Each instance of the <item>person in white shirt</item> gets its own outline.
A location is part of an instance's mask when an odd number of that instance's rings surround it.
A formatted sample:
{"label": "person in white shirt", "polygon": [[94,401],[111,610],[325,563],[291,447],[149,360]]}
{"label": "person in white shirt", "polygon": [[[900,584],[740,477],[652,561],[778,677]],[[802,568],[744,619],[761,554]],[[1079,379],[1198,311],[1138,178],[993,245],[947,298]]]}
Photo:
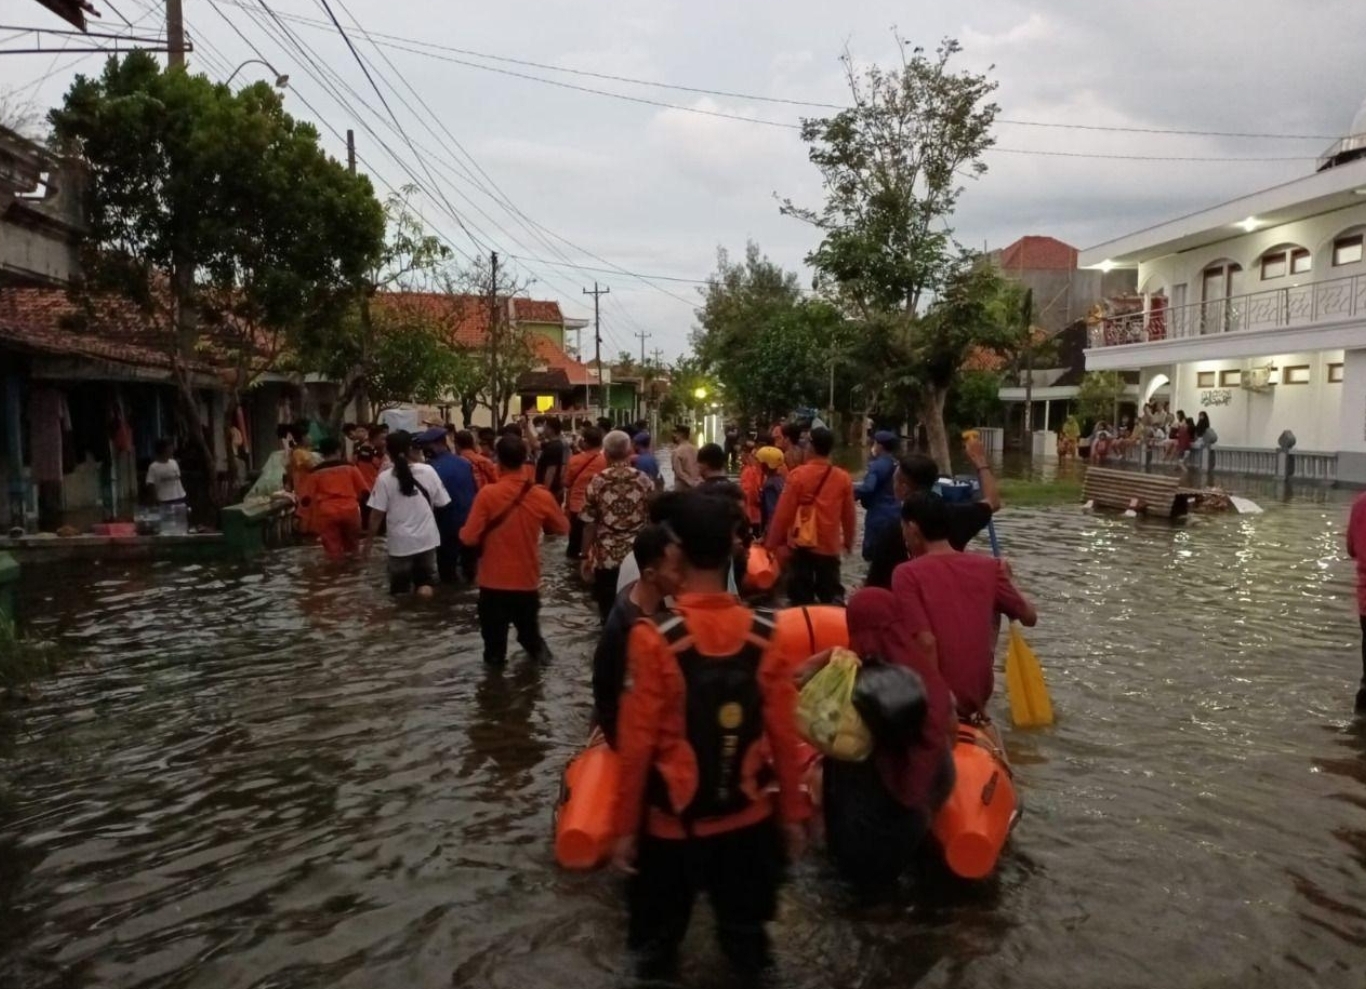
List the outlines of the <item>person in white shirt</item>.
{"label": "person in white shirt", "polygon": [[368,550],[387,519],[388,570],[391,594],[403,594],[415,587],[418,597],[431,598],[438,579],[437,549],[442,541],[434,510],[450,504],[450,495],[432,467],[416,460],[411,434],[398,429],[387,436],[386,449],[392,466],[378,475],[369,498],[370,512]]}
{"label": "person in white shirt", "polygon": [[158,505],[184,503],[187,496],[181,480],[181,470],[178,463],[172,456],[174,445],[172,441],[164,439],[157,442],[156,458],[149,466],[145,484],[152,489]]}

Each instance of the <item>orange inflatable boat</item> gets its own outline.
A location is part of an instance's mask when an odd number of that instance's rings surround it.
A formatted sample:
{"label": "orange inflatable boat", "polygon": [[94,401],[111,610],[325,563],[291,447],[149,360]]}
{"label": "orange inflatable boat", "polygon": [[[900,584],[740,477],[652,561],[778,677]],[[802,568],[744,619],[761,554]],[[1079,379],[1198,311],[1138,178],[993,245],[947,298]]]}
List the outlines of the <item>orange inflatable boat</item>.
{"label": "orange inflatable boat", "polygon": [[956,772],[955,787],[934,821],[933,832],[943,850],[946,862],[953,873],[965,879],[983,879],[993,872],[1007,838],[1018,818],[1018,804],[1011,771],[1003,751],[989,732],[961,723],[953,753]]}
{"label": "orange inflatable boat", "polygon": [[776,613],[775,640],[794,667],[816,654],[832,648],[849,648],[849,636],[845,608],[833,605],[815,605],[786,608]]}
{"label": "orange inflatable boat", "polygon": [[772,553],[760,543],[756,542],[748,550],[746,571],[743,583],[743,589],[750,592],[766,592],[772,590],[776,584],[780,573],[778,564]]}
{"label": "orange inflatable boat", "polygon": [[619,762],[616,753],[604,742],[597,742],[578,754],[566,769],[562,796],[555,815],[555,857],[561,867],[573,870],[591,870],[605,863],[611,854],[615,836],[613,832],[613,806],[619,782]]}

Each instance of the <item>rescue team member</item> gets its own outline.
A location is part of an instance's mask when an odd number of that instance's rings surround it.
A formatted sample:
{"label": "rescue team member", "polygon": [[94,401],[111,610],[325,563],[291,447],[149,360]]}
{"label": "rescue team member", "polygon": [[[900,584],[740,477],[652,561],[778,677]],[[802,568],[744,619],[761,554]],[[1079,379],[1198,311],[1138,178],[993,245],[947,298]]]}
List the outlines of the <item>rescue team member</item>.
{"label": "rescue team member", "polygon": [[495,446],[498,434],[492,427],[481,427],[477,434],[479,452],[496,465]]}
{"label": "rescue team member", "polygon": [[903,504],[904,537],[913,559],[895,570],[891,589],[906,632],[915,637],[929,665],[939,669],[952,692],[960,719],[977,722],[986,718],[987,703],[994,689],[994,658],[998,629],[998,613],[1032,628],[1037,622],[1037,611],[1013,584],[1007,563],[987,555],[957,551],[949,541],[952,530],[950,506],[934,493],[917,493]]}
{"label": "rescue team member", "polygon": [[565,468],[570,458],[569,445],[564,441],[562,433],[563,427],[558,417],[547,417],[540,428],[540,444],[535,467],[536,483],[546,488],[558,502],[562,501],[564,488]]}
{"label": "rescue team member", "polygon": [[1366,715],[1366,494],[1361,494],[1354,502],[1350,514],[1347,536],[1349,556],[1355,560],[1357,576],[1357,601],[1363,639],[1362,644],[1362,677],[1355,701],[1355,714]]}
{"label": "rescue team member", "polygon": [[898,467],[895,457],[899,449],[899,437],[892,431],[879,431],[873,435],[872,457],[865,476],[855,488],[855,498],[866,511],[862,549],[863,560],[871,560],[875,549],[885,538],[900,538],[900,505],[902,499],[897,497],[895,477]]}
{"label": "rescue team member", "polygon": [[498,472],[495,463],[479,451],[474,434],[468,430],[460,430],[455,433],[456,452],[470,463],[473,468],[477,488],[481,489],[487,484],[497,482]]}
{"label": "rescue team member", "polygon": [[781,432],[777,444],[784,455],[784,465],[789,472],[805,463],[809,455],[808,426],[801,422],[785,423],[781,428]]}
{"label": "rescue team member", "polygon": [[761,513],[760,531],[766,534],[771,530],[771,524],[777,510],[786,482],[786,470],[782,452],[774,446],[761,447],[756,453],[755,457],[761,468],[763,479],[761,487],[760,507]]}
{"label": "rescue team member", "polygon": [[365,478],[357,467],[343,460],[340,441],[327,436],[318,443],[322,461],[312,469],[306,483],[304,503],[310,517],[310,527],[318,536],[328,558],[335,561],[359,552],[361,532],[361,504],[370,491]]}
{"label": "rescue team member", "polygon": [[754,537],[745,512],[744,494],[739,485],[730,480],[727,471],[727,462],[724,448],[718,444],[710,443],[703,446],[697,456],[701,479],[695,490],[703,493],[722,496],[733,504],[736,545],[735,550],[734,576],[735,588],[742,587],[747,567],[747,554]]}
{"label": "rescue team member", "polygon": [[798,605],[842,603],[844,596],[840,575],[841,550],[847,554],[853,551],[856,519],[852,481],[847,471],[832,464],[829,459],[834,443],[833,433],[828,428],[819,427],[811,431],[809,454],[802,466],[790,471],[766,536],[766,545],[773,552],[791,552],[788,590],[791,604]]}
{"label": "rescue team member", "polygon": [[619,699],[626,677],[628,638],[637,620],[654,616],[664,608],[666,600],[678,591],[681,571],[681,552],[668,524],[652,523],[640,531],[633,544],[633,556],[639,569],[638,576],[619,594],[607,619],[594,655],[592,682],[596,725],[601,729],[609,745],[616,746]]}
{"label": "rescue team member", "polygon": [[[712,496],[693,493],[680,502],[670,518],[682,550],[680,591],[672,614],[637,624],[629,636],[627,685],[621,697],[617,744],[620,761],[614,864],[632,876],[628,892],[630,948],[639,953],[639,974],[646,979],[671,976],[696,895],[705,890],[716,914],[718,940],[731,963],[743,975],[754,979],[772,965],[766,923],[773,919],[784,870],[783,840],[793,858],[803,851],[808,804],[800,792],[802,770],[795,716],[797,693],[790,671],[771,646],[775,627],[768,614],[751,611],[726,592],[733,536],[726,503]],[[776,799],[769,791],[769,767],[778,782]]]}
{"label": "rescue team member", "polygon": [[[965,452],[978,474],[981,491],[980,499],[976,502],[947,504],[950,532],[949,541],[954,549],[962,551],[975,536],[987,527],[995,512],[1000,511],[1002,505],[997,482],[980,439],[966,442]],[[894,569],[910,558],[902,532],[888,530],[873,548],[865,586],[891,589]],[[916,493],[931,492],[939,479],[939,467],[933,459],[922,454],[911,454],[901,460],[895,476],[897,499],[902,501]]]}
{"label": "rescue team member", "polygon": [[[514,423],[505,425],[500,432],[500,438],[509,438],[523,441],[525,453],[525,458],[521,471],[522,478],[535,484],[536,480],[536,468],[532,452],[532,445],[525,434],[527,430],[524,422],[523,426]],[[494,460],[499,464],[501,478],[502,471],[501,460],[497,455],[497,445],[495,444]]]}
{"label": "rescue team member", "polygon": [[469,519],[459,533],[461,542],[480,551],[477,576],[479,588],[477,611],[484,647],[484,663],[497,667],[506,663],[509,624],[515,627],[519,645],[536,661],[548,662],[552,657],[539,628],[540,535],[566,535],[570,523],[551,494],[525,475],[527,444],[518,436],[503,436],[495,446],[501,475],[498,481],[478,492]]}
{"label": "rescue team member", "polygon": [[369,498],[371,511],[366,549],[371,547],[381,527],[387,524],[388,569],[391,595],[405,593],[415,586],[418,597],[431,598],[438,579],[436,551],[442,542],[434,511],[450,503],[449,495],[433,469],[426,464],[412,461],[418,455],[409,432],[398,430],[387,436],[386,445],[391,467],[379,474]]}
{"label": "rescue team member", "polygon": [[476,575],[475,561],[462,554],[462,545],[459,540],[459,531],[468,519],[477,490],[473,468],[470,462],[452,453],[447,442],[447,431],[441,427],[432,427],[414,439],[423,449],[428,463],[437,474],[450,497],[450,504],[436,511],[436,517],[441,536],[441,542],[438,552],[438,571],[442,582],[456,582],[462,575],[461,564],[463,559],[466,565],[463,575],[465,580],[472,582]]}
{"label": "rescue team member", "polygon": [[604,434],[597,426],[587,426],[582,430],[581,441],[582,449],[571,458],[565,472],[566,507],[571,525],[566,555],[570,560],[581,559],[583,548],[584,522],[580,517],[591,481],[606,468],[607,462],[602,449]]}

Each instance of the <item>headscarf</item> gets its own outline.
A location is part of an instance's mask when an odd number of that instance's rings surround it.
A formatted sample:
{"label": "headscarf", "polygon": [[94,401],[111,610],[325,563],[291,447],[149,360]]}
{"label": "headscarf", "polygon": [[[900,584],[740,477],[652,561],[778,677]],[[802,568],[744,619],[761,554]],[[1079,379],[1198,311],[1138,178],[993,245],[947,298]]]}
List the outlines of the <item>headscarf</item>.
{"label": "headscarf", "polygon": [[855,593],[848,601],[847,618],[852,649],[863,658],[878,657],[888,663],[905,667],[920,675],[926,691],[926,715],[919,738],[911,745],[901,749],[876,748],[874,758],[881,778],[890,793],[903,805],[915,809],[924,807],[948,746],[949,732],[954,723],[952,700],[948,686],[936,666],[931,665],[910,633],[907,623],[900,617],[896,598],[890,591],[879,588],[864,588]]}

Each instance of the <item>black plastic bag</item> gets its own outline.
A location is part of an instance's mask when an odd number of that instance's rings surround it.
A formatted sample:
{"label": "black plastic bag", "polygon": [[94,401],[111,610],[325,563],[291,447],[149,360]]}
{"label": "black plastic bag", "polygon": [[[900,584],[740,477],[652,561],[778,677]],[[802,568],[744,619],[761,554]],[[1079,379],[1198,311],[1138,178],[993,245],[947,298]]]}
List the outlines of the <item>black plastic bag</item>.
{"label": "black plastic bag", "polygon": [[923,725],[927,708],[926,692],[921,677],[913,670],[886,662],[876,657],[865,658],[857,677],[851,701],[879,745],[901,748],[917,739]]}

